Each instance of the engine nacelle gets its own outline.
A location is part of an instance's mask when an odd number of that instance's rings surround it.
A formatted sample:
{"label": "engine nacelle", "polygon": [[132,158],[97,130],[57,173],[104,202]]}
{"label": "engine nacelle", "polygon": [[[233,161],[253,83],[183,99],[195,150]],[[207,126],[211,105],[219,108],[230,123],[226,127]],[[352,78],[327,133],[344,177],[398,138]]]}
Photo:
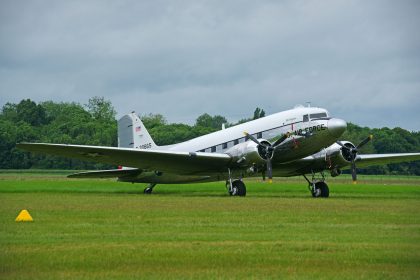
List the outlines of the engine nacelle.
{"label": "engine nacelle", "polygon": [[[352,161],[352,156],[348,149],[343,149],[340,145],[336,144],[333,145],[326,149],[326,159],[333,167],[338,166],[345,166]],[[348,141],[341,141],[341,143],[345,146],[351,148],[355,148],[354,144]]]}
{"label": "engine nacelle", "polygon": [[[325,161],[326,167],[330,172],[332,177],[340,176],[342,172],[341,169],[343,167],[348,166],[352,159],[352,155],[350,151],[341,147],[340,145],[334,144],[319,154],[320,160]],[[343,145],[350,148],[355,148],[354,144],[348,141],[340,141]]]}
{"label": "engine nacelle", "polygon": [[[252,141],[248,141],[234,146],[226,151],[226,154],[228,154],[232,157],[234,161],[238,166],[243,168],[248,167],[252,167],[253,172],[256,172],[258,168],[255,167],[265,166],[266,162],[266,154],[264,153],[264,149]],[[270,145],[266,140],[259,140],[263,145],[265,144]]]}

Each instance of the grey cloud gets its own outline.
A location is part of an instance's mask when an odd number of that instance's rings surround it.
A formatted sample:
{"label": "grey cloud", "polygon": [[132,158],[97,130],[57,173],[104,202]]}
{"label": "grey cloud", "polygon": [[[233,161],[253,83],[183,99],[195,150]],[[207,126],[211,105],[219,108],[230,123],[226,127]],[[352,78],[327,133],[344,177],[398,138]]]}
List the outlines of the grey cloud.
{"label": "grey cloud", "polygon": [[[369,126],[401,126],[409,129],[420,130],[418,107],[420,103],[420,37],[418,33],[420,5],[415,1],[147,1],[29,1],[23,2],[3,1],[0,17],[0,103],[15,102],[28,97],[38,101],[47,99],[86,102],[89,97],[96,95],[104,96],[112,101],[120,115],[130,111],[163,113],[171,121],[191,121],[204,112],[224,115],[233,120],[248,116],[257,105],[273,113],[307,101],[328,109],[336,115]],[[390,110],[403,113],[390,119],[386,117]]]}

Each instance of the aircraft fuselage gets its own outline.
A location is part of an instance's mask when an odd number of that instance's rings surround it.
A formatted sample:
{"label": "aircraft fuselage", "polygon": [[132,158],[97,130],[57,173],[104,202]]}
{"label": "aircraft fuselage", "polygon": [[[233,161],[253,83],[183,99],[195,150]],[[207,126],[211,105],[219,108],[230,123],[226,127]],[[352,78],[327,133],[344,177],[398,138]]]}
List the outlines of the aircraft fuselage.
{"label": "aircraft fuselage", "polygon": [[159,148],[175,151],[182,151],[218,153],[229,153],[235,146],[248,140],[244,133],[247,132],[258,139],[263,139],[272,143],[284,134],[291,133],[283,146],[275,151],[274,157],[277,163],[292,161],[315,153],[332,144],[340,137],[345,130],[347,126],[346,122],[340,119],[332,118],[326,110],[321,108],[307,107],[300,107],[291,110],[285,111],[222,130],[171,146],[162,146]]}
{"label": "aircraft fuselage", "polygon": [[[241,153],[240,149],[246,149],[246,145],[256,145],[243,134],[246,132],[263,141],[274,142],[288,132],[289,136],[279,148],[275,150],[273,157],[274,172],[275,176],[292,176],[300,167],[292,163],[297,160],[318,152],[334,143],[346,129],[347,125],[343,119],[332,118],[326,109],[311,107],[299,107],[224,129],[174,145],[154,147],[161,150],[174,151],[188,151],[192,153],[225,153],[231,155]],[[148,181],[152,183],[180,183],[206,181],[214,181],[225,180],[228,171],[224,169],[220,172],[209,174],[208,171],[180,174],[164,173],[157,177],[154,171],[143,171],[138,178],[143,182]],[[241,173],[245,176],[260,176],[260,173],[252,174],[246,172],[246,168],[241,169],[240,163],[234,172]],[[257,168],[264,169],[263,163]],[[144,144],[145,149],[152,145]]]}

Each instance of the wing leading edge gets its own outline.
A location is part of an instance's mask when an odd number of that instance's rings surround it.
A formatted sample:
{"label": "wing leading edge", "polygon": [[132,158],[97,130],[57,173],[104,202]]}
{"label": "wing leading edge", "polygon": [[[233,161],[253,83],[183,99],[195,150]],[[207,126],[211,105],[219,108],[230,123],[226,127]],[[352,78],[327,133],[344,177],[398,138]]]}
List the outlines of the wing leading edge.
{"label": "wing leading edge", "polygon": [[397,163],[404,162],[420,160],[420,153],[396,153],[392,154],[370,154],[358,155],[356,159],[357,165],[357,167],[365,167],[375,165],[381,165],[393,163]]}

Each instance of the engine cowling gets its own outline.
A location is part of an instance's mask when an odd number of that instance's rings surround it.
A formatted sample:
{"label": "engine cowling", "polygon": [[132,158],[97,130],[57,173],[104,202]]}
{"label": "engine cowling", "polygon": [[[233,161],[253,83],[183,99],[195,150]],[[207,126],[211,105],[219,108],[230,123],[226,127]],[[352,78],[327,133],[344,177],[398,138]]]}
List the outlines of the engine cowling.
{"label": "engine cowling", "polygon": [[[326,149],[326,154],[327,160],[331,161],[332,164],[338,166],[344,166],[348,164],[352,160],[352,156],[350,152],[346,149],[342,149],[338,144],[335,144],[330,147]],[[348,141],[342,141],[343,145],[350,148],[354,148],[355,146],[354,144]]]}
{"label": "engine cowling", "polygon": [[[344,149],[340,146],[337,144],[335,144],[330,147],[326,149],[325,159],[327,166],[331,173],[331,176],[334,177],[341,175],[341,168],[345,166],[348,166],[352,159],[352,155],[349,151],[348,149]],[[342,144],[346,147],[350,148],[354,148],[355,146],[354,144],[348,141],[341,141]]]}
{"label": "engine cowling", "polygon": [[[262,147],[251,141],[246,141],[248,142],[241,143],[234,146],[225,152],[232,157],[234,162],[241,168],[252,167],[257,167],[258,169],[266,164],[267,156]],[[270,145],[269,141],[261,139],[260,141],[262,145]],[[271,153],[268,157],[272,158],[273,154]]]}

